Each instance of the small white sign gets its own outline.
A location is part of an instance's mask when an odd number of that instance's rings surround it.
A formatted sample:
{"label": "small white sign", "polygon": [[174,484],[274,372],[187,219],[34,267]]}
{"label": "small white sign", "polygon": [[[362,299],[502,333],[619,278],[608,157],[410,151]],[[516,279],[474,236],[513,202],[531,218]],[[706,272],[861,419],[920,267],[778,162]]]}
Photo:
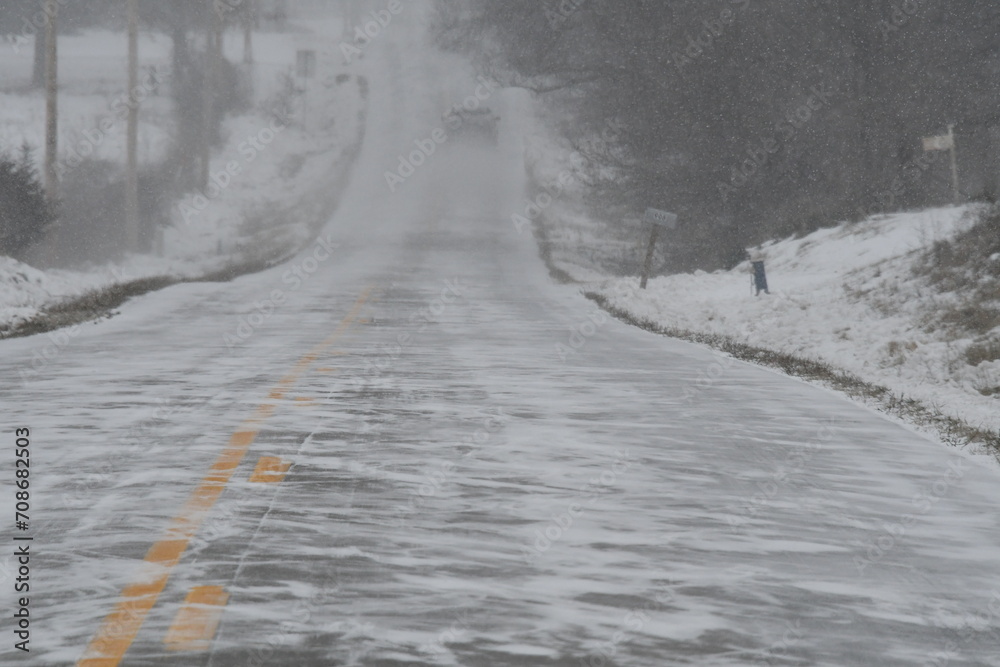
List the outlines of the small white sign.
{"label": "small white sign", "polygon": [[659,225],[671,229],[676,228],[678,217],[676,214],[652,208],[647,208],[644,219],[648,223]]}
{"label": "small white sign", "polygon": [[951,150],[954,146],[954,135],[950,134],[942,135],[923,138],[923,147],[924,151],[932,151]]}

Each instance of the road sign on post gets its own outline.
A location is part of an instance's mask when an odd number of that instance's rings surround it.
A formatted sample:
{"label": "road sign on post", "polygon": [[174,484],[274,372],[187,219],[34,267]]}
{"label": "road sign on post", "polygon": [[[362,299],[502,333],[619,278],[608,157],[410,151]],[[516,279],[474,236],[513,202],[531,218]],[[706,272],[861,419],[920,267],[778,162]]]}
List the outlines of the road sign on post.
{"label": "road sign on post", "polygon": [[924,151],[950,150],[954,146],[953,139],[950,135],[939,135],[937,136],[927,137],[923,138],[923,147]]}
{"label": "road sign on post", "polygon": [[646,289],[651,268],[656,244],[658,237],[661,228],[672,230],[676,228],[678,218],[676,214],[652,208],[647,208],[644,218],[644,222],[649,223],[652,227],[650,241],[644,261],[640,285],[640,289]]}
{"label": "road sign on post", "polygon": [[664,227],[671,230],[676,228],[678,216],[672,213],[652,208],[647,208],[644,218],[645,222]]}
{"label": "road sign on post", "polygon": [[957,148],[956,144],[953,124],[948,124],[948,134],[922,138],[923,148],[925,152],[950,150],[953,193],[954,203],[960,203],[960,192],[957,159]]}

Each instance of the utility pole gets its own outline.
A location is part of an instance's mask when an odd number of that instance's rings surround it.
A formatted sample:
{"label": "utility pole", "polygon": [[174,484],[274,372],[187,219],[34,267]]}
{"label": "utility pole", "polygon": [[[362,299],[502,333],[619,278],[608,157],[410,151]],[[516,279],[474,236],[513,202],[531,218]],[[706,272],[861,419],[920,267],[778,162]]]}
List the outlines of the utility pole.
{"label": "utility pole", "polygon": [[669,230],[673,230],[677,227],[678,216],[673,213],[651,208],[647,208],[644,218],[644,221],[649,224],[652,228],[651,234],[647,251],[643,264],[640,285],[640,289],[646,289],[648,280],[651,270],[654,257],[655,249],[661,227]]}
{"label": "utility pole", "polygon": [[138,27],[139,21],[138,0],[127,0],[128,26],[128,93],[129,97],[127,127],[127,152],[125,210],[126,234],[126,250],[137,251],[139,246],[138,157],[137,152],[138,142],[139,102],[136,95],[138,84]]}
{"label": "utility pole", "polygon": [[651,234],[647,250],[643,264],[640,282],[640,289],[646,289],[653,262],[656,244],[658,239],[659,231],[659,226],[654,224],[652,227]]}
{"label": "utility pole", "polygon": [[343,38],[346,40],[352,39],[354,33],[353,32],[357,19],[356,4],[357,0],[343,0],[344,6],[344,13]]}
{"label": "utility pole", "polygon": [[45,31],[46,51],[46,66],[45,70],[46,88],[46,123],[45,178],[46,195],[49,201],[54,203],[58,197],[57,151],[58,147],[58,96],[57,92],[58,78],[57,22],[58,14],[58,4],[53,0],[44,0],[43,7],[47,18]]}
{"label": "utility pole", "polygon": [[203,77],[203,103],[201,147],[201,161],[198,187],[204,190],[208,186],[210,179],[210,169],[212,134],[212,123],[214,115],[215,88],[217,76],[218,61],[222,53],[222,20],[221,13],[216,9],[214,0],[208,0],[209,20],[206,43],[206,61]]}
{"label": "utility pole", "polygon": [[33,61],[32,74],[32,88],[43,89],[45,86],[46,40],[44,29],[34,31]]}
{"label": "utility pole", "polygon": [[959,184],[959,177],[957,159],[957,148],[954,131],[954,124],[948,124],[948,134],[950,146],[951,170],[952,174],[953,194],[954,203],[957,204],[961,203],[961,192]]}
{"label": "utility pole", "polygon": [[248,0],[243,18],[244,28],[244,45],[243,60],[245,65],[252,65],[254,61],[253,48],[253,41],[252,37],[256,22],[257,13],[255,0]]}

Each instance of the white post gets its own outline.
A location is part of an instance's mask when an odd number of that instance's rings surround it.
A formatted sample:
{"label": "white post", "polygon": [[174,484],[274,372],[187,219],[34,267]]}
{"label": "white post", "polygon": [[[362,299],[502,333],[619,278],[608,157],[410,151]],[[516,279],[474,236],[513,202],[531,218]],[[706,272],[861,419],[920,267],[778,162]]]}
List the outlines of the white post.
{"label": "white post", "polygon": [[957,162],[957,147],[954,132],[954,124],[948,124],[948,130],[950,146],[951,166],[953,186],[953,196],[955,204],[959,204],[961,200],[958,169]]}
{"label": "white post", "polygon": [[218,77],[219,63],[223,55],[222,41],[223,37],[223,25],[221,13],[217,11],[213,1],[209,0],[209,22],[206,33],[206,60],[203,78],[202,103],[201,152],[200,174],[198,180],[198,188],[204,190],[208,186],[210,178],[212,127],[215,112],[214,107],[216,92],[214,88]]}
{"label": "white post", "polygon": [[302,122],[303,130],[308,133],[309,131],[309,82],[308,78],[303,78],[303,101]]}
{"label": "white post", "polygon": [[243,16],[244,28],[244,45],[243,62],[248,65],[254,65],[253,42],[253,32],[255,27],[257,11],[255,0],[249,0]]}
{"label": "white post", "polygon": [[644,290],[646,289],[653,262],[656,244],[659,232],[659,226],[652,223],[652,229],[646,256],[643,263],[642,272],[640,283],[640,288]]}

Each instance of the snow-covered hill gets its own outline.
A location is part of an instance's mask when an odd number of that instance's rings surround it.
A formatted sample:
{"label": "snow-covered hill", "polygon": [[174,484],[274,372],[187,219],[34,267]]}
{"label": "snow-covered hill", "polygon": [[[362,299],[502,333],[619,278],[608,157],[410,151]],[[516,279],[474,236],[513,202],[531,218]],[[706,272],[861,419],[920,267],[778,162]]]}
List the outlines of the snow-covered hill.
{"label": "snow-covered hill", "polygon": [[975,427],[995,431],[1000,429],[1000,359],[971,358],[969,347],[1000,338],[1000,329],[973,332],[956,315],[969,295],[937,288],[921,270],[936,242],[949,240],[973,226],[981,207],[953,207],[876,217],[862,222],[823,229],[804,237],[772,242],[751,251],[765,260],[771,295],[752,295],[749,262],[728,271],[661,276],[651,280],[647,290],[640,290],[637,278],[613,278],[591,286],[609,305],[638,320],[654,322],[663,327],[699,333],[719,334],[750,345],[827,363],[947,415],[956,417]]}

